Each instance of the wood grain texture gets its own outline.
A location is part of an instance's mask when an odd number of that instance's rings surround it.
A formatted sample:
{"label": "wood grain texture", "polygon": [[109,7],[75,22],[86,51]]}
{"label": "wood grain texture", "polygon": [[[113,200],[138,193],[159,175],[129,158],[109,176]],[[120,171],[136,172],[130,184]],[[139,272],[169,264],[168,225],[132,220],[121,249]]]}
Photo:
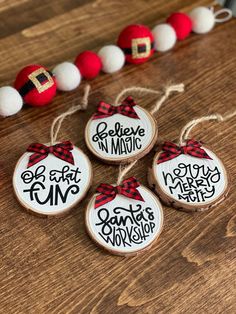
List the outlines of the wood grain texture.
{"label": "wood grain texture", "polygon": [[[1,259],[0,264],[0,313],[38,313],[63,314],[94,313],[172,313],[203,314],[219,313],[234,314],[236,310],[236,268],[235,264],[236,238],[235,188],[231,188],[229,195],[223,203],[208,212],[191,214],[164,207],[164,229],[156,244],[146,254],[129,259],[108,255],[94,245],[85,232],[84,215],[88,200],[94,193],[95,188],[102,180],[112,184],[118,173],[117,167],[104,165],[94,158],[85,145],[83,134],[86,123],[99,100],[112,101],[121,89],[133,85],[137,85],[160,89],[168,82],[185,83],[186,93],[171,97],[162,108],[157,116],[160,140],[176,139],[182,126],[193,118],[214,112],[225,113],[236,107],[235,93],[236,85],[236,19],[218,26],[208,35],[192,35],[184,41],[178,43],[172,51],[164,54],[155,54],[148,63],[137,66],[129,65],[117,74],[111,75],[103,74],[91,82],[92,90],[89,109],[85,112],[76,114],[66,120],[61,131],[61,139],[70,139],[90,157],[94,171],[94,182],[87,198],[67,216],[63,218],[42,219],[29,214],[21,208],[13,194],[11,179],[15,164],[30,142],[36,141],[47,142],[49,138],[49,128],[53,118],[81,99],[84,83],[75,92],[58,95],[50,106],[39,109],[26,107],[17,115],[0,121],[0,188],[1,194],[0,201],[1,217],[0,240]],[[129,23],[144,23],[152,27],[166,18],[169,13],[178,10],[188,11],[200,4],[210,4],[206,1],[174,0],[167,1],[137,0],[122,1],[104,0],[81,1],[77,0],[60,1],[6,0],[0,2],[1,31],[0,46],[0,85],[11,84],[18,70],[27,64],[36,63],[51,67],[64,60],[73,60],[78,52],[85,49],[97,49],[105,44],[115,42],[120,30]],[[235,119],[221,124],[207,123],[194,129],[195,137],[207,143],[224,162],[231,175],[233,186],[236,178],[236,144]],[[141,160],[130,173],[138,177],[142,184],[147,184],[147,171],[155,154],[154,150]],[[138,97],[139,104],[145,108],[151,108],[155,97]]]}

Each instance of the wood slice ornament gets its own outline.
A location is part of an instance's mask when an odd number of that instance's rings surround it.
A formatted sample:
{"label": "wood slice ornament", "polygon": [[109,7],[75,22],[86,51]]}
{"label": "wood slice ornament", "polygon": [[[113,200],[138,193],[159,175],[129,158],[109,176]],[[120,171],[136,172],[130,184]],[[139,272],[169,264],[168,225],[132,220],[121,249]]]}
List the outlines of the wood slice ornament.
{"label": "wood slice ornament", "polygon": [[152,148],[156,142],[158,133],[156,119],[155,121],[154,115],[160,108],[162,104],[168,97],[170,93],[175,91],[179,92],[183,92],[183,84],[168,86],[165,90],[165,94],[156,104],[151,112],[149,112],[135,103],[134,99],[130,96],[126,97],[120,104],[120,100],[126,92],[137,91],[143,93],[159,94],[159,92],[154,90],[137,87],[128,88],[121,92],[117,97],[114,105],[109,104],[102,101],[99,104],[97,108],[97,112],[91,117],[87,124],[85,131],[85,138],[87,146],[96,157],[105,162],[112,164],[128,163],[141,158],[147,154]]}
{"label": "wood slice ornament", "polygon": [[[24,153],[17,163],[13,177],[13,186],[17,197],[20,203],[26,208],[38,214],[50,216],[53,215],[63,214],[76,205],[85,195],[91,184],[92,174],[92,170],[90,162],[87,156],[78,148],[68,141],[66,142],[58,143],[52,147],[37,143],[38,149],[34,149],[35,144],[31,144],[28,148],[28,152]],[[55,152],[60,154],[63,150],[67,155],[70,151],[73,161],[69,162],[54,155]],[[30,160],[39,154],[46,157],[32,165]],[[45,155],[38,151],[45,151]]]}
{"label": "wood slice ornament", "polygon": [[56,142],[56,138],[61,126],[62,122],[66,116],[70,115],[80,110],[86,109],[87,105],[87,98],[89,90],[89,86],[87,86],[85,92],[83,104],[72,108],[55,119],[51,128],[51,143],[46,145],[39,143],[30,144],[26,152],[17,162],[13,176],[13,187],[17,198],[21,205],[30,211],[38,215],[51,216],[60,215],[64,214],[81,201],[86,194],[91,184],[92,178],[92,169],[91,164],[88,158],[81,149],[73,145],[70,141]]}
{"label": "wood slice ornament", "polygon": [[153,187],[158,195],[164,203],[177,209],[188,211],[204,211],[218,204],[225,199],[229,189],[229,181],[227,173],[223,163],[217,155],[199,141],[188,138],[191,129],[200,122],[211,120],[224,121],[232,117],[236,112],[223,117],[218,114],[208,116],[197,119],[190,122],[184,127],[181,133],[179,144],[171,142],[165,142],[162,147],[161,151],[157,152],[153,160],[152,169],[149,170],[148,179],[150,186]]}
{"label": "wood slice ornament", "polygon": [[163,223],[163,212],[162,207],[157,197],[147,188],[139,183],[135,177],[131,177],[125,180],[120,179],[118,184],[114,185],[101,183],[98,187],[96,193],[91,199],[86,209],[85,222],[87,231],[92,240],[96,242],[97,245],[111,253],[116,255],[127,256],[133,256],[145,251],[152,246],[162,231]]}

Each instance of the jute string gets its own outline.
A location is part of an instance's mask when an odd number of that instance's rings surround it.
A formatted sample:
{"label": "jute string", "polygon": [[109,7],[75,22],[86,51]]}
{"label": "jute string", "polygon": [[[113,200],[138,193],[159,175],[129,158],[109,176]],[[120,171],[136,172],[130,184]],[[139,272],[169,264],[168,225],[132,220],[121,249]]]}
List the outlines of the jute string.
{"label": "jute string", "polygon": [[[214,114],[196,119],[193,120],[186,124],[182,129],[180,135],[179,144],[182,145],[185,143],[188,138],[191,131],[194,127],[200,123],[207,121],[215,120],[219,122],[227,121],[228,120],[234,116],[236,116],[236,110],[234,111],[224,116],[223,116],[219,114]],[[119,170],[118,179],[116,185],[120,185],[123,180],[125,176],[137,162],[137,160],[133,162],[126,166],[124,166],[120,165]]]}
{"label": "jute string", "polygon": [[[181,84],[171,85],[167,85],[164,89],[164,93],[162,97],[157,101],[150,112],[152,114],[153,114],[157,113],[162,105],[167,99],[171,93],[176,92],[183,92],[184,90],[184,85],[182,82]],[[159,91],[152,89],[134,86],[128,88],[126,88],[121,91],[117,96],[114,103],[116,106],[119,105],[119,104],[121,100],[124,96],[125,94],[133,92],[137,93],[141,95],[146,94],[151,94],[160,95],[161,93],[161,91]]]}
{"label": "jute string", "polygon": [[[162,97],[157,101],[150,112],[152,114],[154,114],[159,111],[159,110],[163,103],[167,100],[171,93],[176,92],[183,92],[184,90],[184,84],[182,83],[180,84],[172,85],[164,87],[164,92]],[[162,92],[151,89],[140,87],[133,86],[125,89],[120,92],[117,96],[115,100],[115,105],[118,105],[125,94],[132,92],[137,92],[141,94],[146,94],[144,93],[151,94],[155,94],[160,95],[161,93]],[[137,162],[137,160],[125,166],[121,165],[120,164],[119,171],[119,172],[117,180],[116,185],[120,185],[123,180],[125,176]]]}
{"label": "jute string", "polygon": [[191,131],[194,127],[200,123],[207,121],[215,120],[219,122],[227,121],[229,119],[236,115],[236,110],[233,112],[223,116],[220,114],[214,114],[206,116],[200,117],[202,118],[195,119],[186,124],[182,129],[180,133],[179,141],[179,145],[184,145],[184,144],[189,137],[189,135]]}
{"label": "jute string", "polygon": [[[65,112],[60,115],[56,118],[54,120],[51,127],[50,135],[51,141],[51,145],[55,145],[62,124],[65,118],[81,110],[86,110],[88,105],[88,99],[89,93],[91,88],[90,85],[86,85],[84,91],[84,95],[82,99],[81,104],[72,107]],[[150,112],[154,114],[158,111],[162,105],[172,92],[184,92],[184,84],[179,84],[177,85],[171,85],[165,87],[163,96],[158,100]],[[121,99],[126,93],[131,92],[137,92],[141,94],[154,94],[158,95],[162,92],[151,89],[140,87],[133,86],[133,87],[126,88],[120,92],[117,96],[115,101],[115,105],[119,104]],[[117,181],[117,185],[121,184],[125,175],[130,171],[132,167],[136,164],[137,160],[124,167],[121,164],[119,168],[119,172]]]}
{"label": "jute string", "polygon": [[123,179],[125,176],[137,162],[137,160],[134,160],[136,161],[130,163],[129,165],[125,166],[120,165],[119,168],[119,172],[117,180],[116,185],[120,185],[123,180]]}
{"label": "jute string", "polygon": [[171,93],[175,92],[179,92],[180,93],[184,91],[184,84],[182,83],[180,84],[167,86],[165,87],[163,96],[158,100],[150,112],[152,114],[153,114],[157,113],[160,109],[163,103],[167,100]]}
{"label": "jute string", "polygon": [[62,123],[66,117],[72,115],[78,111],[82,110],[86,110],[88,105],[88,99],[89,93],[91,88],[90,85],[86,85],[84,89],[84,95],[82,99],[80,104],[72,107],[68,109],[68,110],[57,117],[54,120],[51,126],[50,135],[50,141],[51,145],[54,145],[56,143],[59,131],[60,131]]}

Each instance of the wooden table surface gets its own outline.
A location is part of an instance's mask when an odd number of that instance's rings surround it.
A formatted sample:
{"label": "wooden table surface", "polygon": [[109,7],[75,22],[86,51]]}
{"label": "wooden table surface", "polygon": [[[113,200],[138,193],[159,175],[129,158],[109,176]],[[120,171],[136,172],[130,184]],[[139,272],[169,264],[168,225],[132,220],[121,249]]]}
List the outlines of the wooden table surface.
{"label": "wooden table surface", "polygon": [[[70,139],[88,155],[92,162],[94,173],[93,185],[86,199],[65,218],[39,218],[26,212],[18,203],[13,194],[11,179],[15,164],[30,143],[35,141],[48,142],[49,130],[53,118],[81,100],[84,83],[74,92],[58,94],[51,105],[40,109],[25,107],[17,115],[0,120],[1,151],[0,156],[0,208],[1,212],[0,243],[1,258],[0,267],[0,313],[8,314],[15,313],[46,313],[55,314],[100,313],[104,314],[119,313],[187,313],[191,314],[222,313],[236,313],[236,218],[235,207],[236,193],[234,186],[236,175],[236,149],[235,118],[225,123],[207,123],[194,128],[194,137],[207,143],[224,162],[232,179],[232,188],[226,200],[214,209],[203,213],[188,214],[164,206],[165,225],[163,232],[154,246],[144,254],[130,259],[110,255],[97,248],[86,233],[84,225],[84,212],[89,198],[93,195],[95,188],[101,181],[111,183],[117,178],[118,167],[104,165],[93,157],[86,147],[83,136],[84,127],[99,100],[112,101],[118,92],[125,87],[135,85],[148,87],[160,90],[169,82],[186,84],[185,94],[172,96],[158,113],[159,139],[175,139],[184,125],[193,118],[216,112],[223,114],[236,108],[236,19],[218,26],[207,35],[192,35],[184,41],[178,43],[172,51],[154,55],[149,62],[139,66],[127,65],[118,74],[110,75],[102,74],[91,82],[92,90],[87,112],[78,113],[66,120],[61,131],[61,139]],[[18,70],[27,64],[38,63],[51,68],[64,60],[73,60],[80,51],[87,49],[97,50],[105,44],[115,43],[120,30],[126,25],[132,23],[142,23],[152,27],[164,20],[171,12],[179,10],[186,12],[201,4],[208,5],[208,1],[172,0],[87,1],[83,0],[1,0],[0,5],[0,86],[12,84]],[[151,152],[134,167],[130,174],[138,177],[143,184],[147,185],[147,171],[155,152]],[[156,98],[148,96],[138,98],[139,104],[149,109]]]}

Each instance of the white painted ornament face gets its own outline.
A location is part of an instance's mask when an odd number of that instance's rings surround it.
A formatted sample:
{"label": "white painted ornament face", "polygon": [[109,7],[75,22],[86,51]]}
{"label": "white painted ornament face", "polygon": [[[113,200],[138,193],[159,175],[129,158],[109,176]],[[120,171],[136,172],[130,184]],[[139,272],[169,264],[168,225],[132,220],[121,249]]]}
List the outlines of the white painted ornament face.
{"label": "white painted ornament face", "polygon": [[155,142],[157,135],[157,129],[155,119],[145,110],[137,105],[132,107],[140,119],[135,119],[118,113],[108,117],[94,120],[92,118],[88,121],[85,132],[85,137],[88,148],[99,158],[108,162],[124,162],[130,159],[134,160],[142,157],[150,151]]}
{"label": "white painted ornament face", "polygon": [[92,170],[90,162],[86,155],[77,147],[73,146],[72,154],[74,159],[74,165],[58,158],[51,154],[50,154],[44,159],[27,169],[29,158],[32,154],[32,152],[26,152],[19,160],[15,168],[13,179],[13,184],[15,193],[20,203],[26,208],[38,214],[47,215],[56,215],[64,213],[78,203],[85,195],[91,183],[92,174]]}
{"label": "white painted ornament face", "polygon": [[152,245],[162,231],[163,221],[163,213],[161,205],[157,197],[149,190],[143,186],[141,184],[137,189],[145,201],[134,200],[118,194],[113,200],[95,209],[95,195],[91,200],[88,205],[86,213],[86,227],[91,238],[100,246],[114,254],[127,256],[130,255],[136,255],[137,253],[146,249]]}
{"label": "white painted ornament face", "polygon": [[226,171],[221,161],[213,152],[206,148],[202,147],[205,151],[212,159],[199,158],[184,154],[182,154],[173,159],[157,164],[159,153],[154,159],[153,166],[154,178],[157,183],[159,190],[167,196],[169,200],[175,201],[182,205],[184,209],[187,205],[191,205],[200,207],[208,206],[213,203],[215,203],[223,197],[227,189],[228,183]]}

